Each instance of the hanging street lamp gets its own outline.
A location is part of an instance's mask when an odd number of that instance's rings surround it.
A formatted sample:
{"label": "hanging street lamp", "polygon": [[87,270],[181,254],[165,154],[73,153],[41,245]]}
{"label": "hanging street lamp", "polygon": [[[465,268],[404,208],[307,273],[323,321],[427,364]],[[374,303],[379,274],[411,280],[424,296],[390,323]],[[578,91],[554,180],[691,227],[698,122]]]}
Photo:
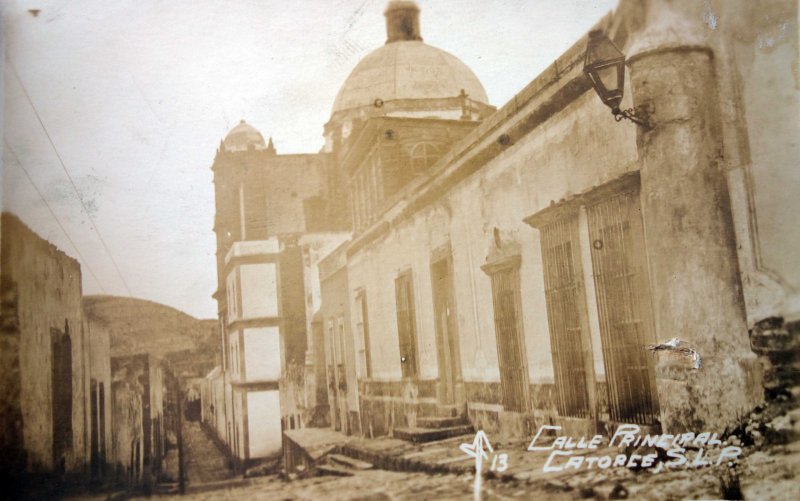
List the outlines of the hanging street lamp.
{"label": "hanging street lamp", "polygon": [[623,98],[623,94],[625,75],[625,56],[601,30],[592,30],[589,34],[583,70],[590,80],[594,89],[604,104],[610,108],[616,121],[627,119],[647,129],[653,128],[642,111],[633,107],[626,110],[621,110],[620,105]]}

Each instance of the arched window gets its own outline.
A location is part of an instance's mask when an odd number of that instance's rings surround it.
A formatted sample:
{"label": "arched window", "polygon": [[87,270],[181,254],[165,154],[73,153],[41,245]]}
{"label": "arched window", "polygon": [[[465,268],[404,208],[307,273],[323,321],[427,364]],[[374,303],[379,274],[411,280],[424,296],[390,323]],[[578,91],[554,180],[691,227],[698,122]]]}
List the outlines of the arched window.
{"label": "arched window", "polygon": [[435,163],[442,155],[440,147],[433,143],[427,142],[422,142],[412,146],[410,158],[411,156],[412,167],[415,173],[423,172]]}

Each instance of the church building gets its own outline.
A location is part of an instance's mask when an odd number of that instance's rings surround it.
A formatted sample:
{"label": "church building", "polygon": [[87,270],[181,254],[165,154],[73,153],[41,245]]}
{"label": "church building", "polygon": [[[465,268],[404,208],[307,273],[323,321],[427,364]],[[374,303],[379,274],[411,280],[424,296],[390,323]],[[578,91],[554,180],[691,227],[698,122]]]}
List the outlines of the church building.
{"label": "church building", "polygon": [[[331,160],[327,154],[278,155],[271,139],[267,145],[260,133],[243,120],[221,141],[213,166],[217,208],[214,229],[217,236],[218,289],[214,296],[218,302],[222,339],[223,365],[220,372],[223,390],[217,392],[216,412],[223,408],[224,421],[214,418],[214,428],[226,430],[221,438],[240,467],[281,451],[281,423],[290,428],[299,427],[317,407],[314,400],[305,402],[305,365],[313,366],[309,340],[311,327],[309,314],[320,297],[306,296],[307,284],[312,278],[312,253],[341,242],[341,229],[347,226],[337,221],[329,209]],[[282,380],[286,398],[278,398]]]}
{"label": "church building", "polygon": [[[386,7],[387,42],[363,58],[342,85],[324,129],[325,146],[318,154],[282,155],[252,127],[242,121],[221,143],[214,161],[219,315],[223,333],[226,441],[235,456],[245,462],[280,448],[280,429],[329,426],[346,434],[425,441],[482,429],[513,438],[529,437],[542,424],[558,425],[571,434],[602,432],[624,422],[666,432],[724,430],[763,400],[763,369],[751,346],[750,331],[769,318],[795,329],[800,318],[800,272],[792,256],[800,241],[800,228],[776,224],[782,215],[800,212],[796,171],[798,96],[787,64],[798,34],[788,32],[766,51],[746,37],[781,29],[744,1],[712,2],[722,22],[711,27],[704,19],[702,2],[625,0],[500,109],[493,107],[476,75],[458,58],[423,42],[419,8],[414,2],[392,0]],[[672,339],[698,353],[699,362],[648,348]],[[797,12],[796,3],[775,0],[773,8]]]}

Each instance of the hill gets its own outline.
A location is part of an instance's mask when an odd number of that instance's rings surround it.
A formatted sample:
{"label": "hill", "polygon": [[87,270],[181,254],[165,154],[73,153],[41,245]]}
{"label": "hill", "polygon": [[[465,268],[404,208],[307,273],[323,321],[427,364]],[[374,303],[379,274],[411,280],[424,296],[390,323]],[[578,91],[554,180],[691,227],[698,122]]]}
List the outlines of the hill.
{"label": "hill", "polygon": [[101,328],[109,330],[112,356],[117,356],[146,353],[162,357],[175,352],[204,352],[209,355],[219,351],[218,322],[214,319],[200,320],[169,306],[142,299],[101,295],[83,297],[83,308],[85,318],[92,328]]}

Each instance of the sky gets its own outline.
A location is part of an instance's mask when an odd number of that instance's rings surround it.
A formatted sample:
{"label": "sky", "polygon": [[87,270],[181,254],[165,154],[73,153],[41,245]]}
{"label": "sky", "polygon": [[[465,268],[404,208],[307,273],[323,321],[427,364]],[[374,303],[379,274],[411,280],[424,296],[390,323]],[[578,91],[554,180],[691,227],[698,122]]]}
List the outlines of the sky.
{"label": "sky", "polygon": [[[211,296],[216,286],[213,183],[210,169],[217,146],[228,130],[244,119],[273,140],[279,153],[313,153],[322,149],[322,126],[328,119],[337,91],[359,59],[385,42],[384,0],[168,0],[8,0],[3,3],[4,69],[2,207],[16,214],[36,232],[82,263],[83,294],[110,294],[143,298],[169,305],[202,319],[216,317],[216,305]],[[417,0],[421,10],[421,31],[425,42],[455,54],[477,74],[494,106],[502,106],[617,5],[617,0]]]}

